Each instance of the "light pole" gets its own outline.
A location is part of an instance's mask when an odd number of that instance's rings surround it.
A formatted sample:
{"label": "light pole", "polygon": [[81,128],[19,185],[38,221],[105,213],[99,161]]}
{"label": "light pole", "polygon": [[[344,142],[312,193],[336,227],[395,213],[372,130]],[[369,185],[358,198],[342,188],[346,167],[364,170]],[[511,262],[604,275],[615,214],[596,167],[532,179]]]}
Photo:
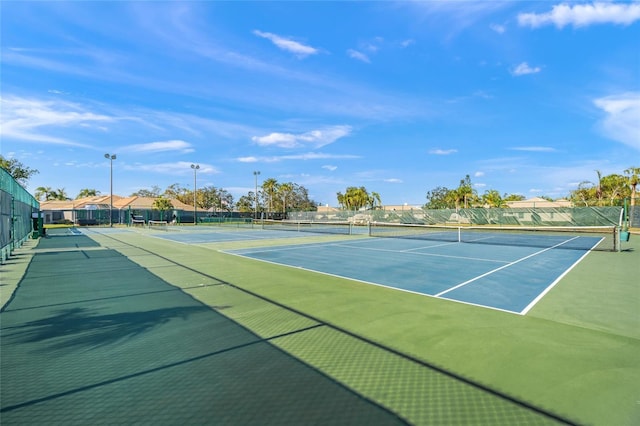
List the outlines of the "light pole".
{"label": "light pole", "polygon": [[254,171],[253,173],[255,177],[255,220],[257,220],[258,201],[258,197],[257,184],[258,175],[260,175],[260,171]]}
{"label": "light pole", "polygon": [[112,220],[113,198],[113,161],[117,158],[115,154],[111,154],[113,155],[107,153],[107,154],[104,155],[105,158],[110,160],[110,200],[109,221],[110,227],[112,227]]}
{"label": "light pole", "polygon": [[197,225],[197,217],[196,200],[197,184],[197,180],[196,176],[197,174],[197,170],[201,167],[197,164],[191,164],[191,167],[194,171],[194,226]]}

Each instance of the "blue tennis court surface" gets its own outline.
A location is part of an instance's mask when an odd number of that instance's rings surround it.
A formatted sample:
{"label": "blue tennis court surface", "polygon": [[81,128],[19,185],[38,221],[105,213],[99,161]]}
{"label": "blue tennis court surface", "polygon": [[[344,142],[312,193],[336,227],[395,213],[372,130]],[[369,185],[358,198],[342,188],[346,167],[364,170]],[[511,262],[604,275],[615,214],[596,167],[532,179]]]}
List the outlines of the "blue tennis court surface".
{"label": "blue tennis court surface", "polygon": [[259,228],[241,228],[237,229],[233,228],[194,227],[185,229],[170,229],[167,231],[158,230],[152,234],[157,237],[177,242],[189,244],[199,244],[219,242],[231,242],[274,239],[291,238],[295,238],[309,235],[298,232],[271,230],[263,230]]}
{"label": "blue tennis court surface", "polygon": [[569,270],[587,254],[587,250],[476,244],[389,238],[365,238],[341,242],[233,250],[228,253],[268,262],[300,268],[401,290],[524,315]]}

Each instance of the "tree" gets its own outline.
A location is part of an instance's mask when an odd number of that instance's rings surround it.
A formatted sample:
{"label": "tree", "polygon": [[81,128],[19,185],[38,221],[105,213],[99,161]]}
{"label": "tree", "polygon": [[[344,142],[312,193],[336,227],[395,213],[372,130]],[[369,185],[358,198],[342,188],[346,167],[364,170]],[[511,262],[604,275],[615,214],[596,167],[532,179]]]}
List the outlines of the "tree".
{"label": "tree", "polygon": [[172,206],[171,200],[163,197],[159,197],[154,200],[152,207],[155,210],[159,210],[160,212],[160,220],[163,220],[164,214],[165,211],[174,209],[173,208],[173,204]]}
{"label": "tree", "polygon": [[54,192],[52,188],[50,187],[39,187],[37,188],[36,188],[34,196],[39,201],[48,201],[54,199]]}
{"label": "tree", "polygon": [[593,200],[596,200],[596,188],[592,182],[588,181],[583,181],[578,184],[578,188],[570,193],[569,198],[572,203],[577,206],[582,206],[586,207],[592,204]]}
{"label": "tree", "polygon": [[510,195],[505,194],[502,199],[506,202],[515,201],[522,201],[526,199],[526,197],[522,195],[518,194],[508,194]]}
{"label": "tree", "polygon": [[59,189],[53,191],[49,194],[50,198],[48,199],[53,200],[60,200],[64,201],[70,199],[67,194],[65,188],[57,188]]}
{"label": "tree", "polygon": [[38,170],[29,168],[15,158],[10,159],[6,159],[4,156],[0,155],[0,167],[6,170],[21,186],[26,187],[30,178],[39,172]]}
{"label": "tree", "polygon": [[241,196],[237,203],[236,204],[236,209],[241,212],[252,212],[254,207],[255,197],[253,192],[250,192],[246,195]]}
{"label": "tree", "polygon": [[219,210],[224,211],[232,211],[234,203],[233,196],[227,190],[223,189],[219,189],[218,194],[218,206]]}
{"label": "tree", "polygon": [[603,195],[602,188],[601,183],[602,185],[602,175],[600,171],[596,170],[597,175],[598,177],[598,181],[596,189],[596,195],[598,202],[597,206],[601,206],[602,204]]}
{"label": "tree", "polygon": [[285,183],[278,185],[277,194],[282,200],[283,204],[282,203],[283,207],[282,211],[286,214],[287,208],[287,199],[292,192],[294,188],[294,187],[293,183],[288,182],[290,183]]}
{"label": "tree", "polygon": [[345,195],[338,191],[337,196],[337,201],[342,207],[348,210],[359,210],[365,207],[373,205],[375,198],[370,195],[364,186],[359,187],[350,187],[346,188]]}
{"label": "tree", "polygon": [[268,211],[273,213],[273,200],[276,194],[278,186],[277,180],[273,178],[270,178],[263,181],[262,186],[263,192],[268,199]]}
{"label": "tree", "polygon": [[454,208],[455,206],[450,203],[451,198],[448,194],[452,191],[445,187],[440,186],[428,191],[426,196],[427,202],[424,207],[426,209],[439,209]]}
{"label": "tree", "polygon": [[224,210],[229,211],[233,203],[233,196],[225,190],[216,188],[213,186],[207,186],[198,190],[196,196],[197,203],[199,207],[206,210],[213,209]]}
{"label": "tree", "polygon": [[640,167],[631,167],[624,170],[625,175],[627,180],[627,184],[628,184],[631,190],[630,196],[631,200],[630,205],[633,206],[635,205],[635,201],[637,194],[637,188],[640,183]]}
{"label": "tree", "polygon": [[317,210],[317,203],[309,198],[308,191],[305,187],[298,184],[292,183],[292,189],[288,198],[287,199],[287,205],[289,206],[289,210],[304,211],[313,211]]}
{"label": "tree", "polygon": [[160,191],[160,187],[156,186],[153,186],[151,190],[146,189],[142,189],[138,191],[131,194],[131,196],[146,197],[151,198],[155,198],[159,197],[161,193]]}
{"label": "tree", "polygon": [[94,197],[100,194],[100,191],[98,191],[94,189],[81,189],[79,193],[76,198],[77,199],[88,197]]}
{"label": "tree", "polygon": [[381,197],[379,193],[375,192],[372,191],[370,196],[369,199],[369,204],[371,209],[375,209],[382,206]]}
{"label": "tree", "polygon": [[508,206],[497,190],[486,190],[482,197],[482,202],[490,208],[502,208]]}
{"label": "tree", "polygon": [[627,183],[627,179],[623,176],[618,174],[613,174],[602,177],[601,180],[600,189],[601,195],[598,199],[603,203],[605,198],[608,202],[608,205],[612,206],[622,204],[622,200],[630,195],[630,188]]}
{"label": "tree", "polygon": [[477,194],[473,187],[471,183],[470,176],[466,175],[464,179],[461,180],[459,186],[455,191],[453,195],[455,203],[455,208],[458,209],[462,206],[465,208],[467,208],[478,202]]}

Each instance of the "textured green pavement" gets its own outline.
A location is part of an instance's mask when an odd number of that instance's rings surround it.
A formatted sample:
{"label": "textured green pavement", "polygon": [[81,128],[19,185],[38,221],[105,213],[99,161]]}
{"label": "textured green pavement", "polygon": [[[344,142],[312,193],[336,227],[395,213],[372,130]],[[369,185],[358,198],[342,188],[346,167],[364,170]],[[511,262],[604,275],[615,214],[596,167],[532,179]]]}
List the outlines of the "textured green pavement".
{"label": "textured green pavement", "polygon": [[[278,336],[260,337],[162,280],[115,251],[102,248],[85,236],[54,236],[41,241],[13,298],[1,314],[1,421],[3,425],[20,424],[260,424],[397,424],[403,422],[396,415],[355,393],[272,345],[269,340]],[[289,330],[294,334],[303,330]]]}

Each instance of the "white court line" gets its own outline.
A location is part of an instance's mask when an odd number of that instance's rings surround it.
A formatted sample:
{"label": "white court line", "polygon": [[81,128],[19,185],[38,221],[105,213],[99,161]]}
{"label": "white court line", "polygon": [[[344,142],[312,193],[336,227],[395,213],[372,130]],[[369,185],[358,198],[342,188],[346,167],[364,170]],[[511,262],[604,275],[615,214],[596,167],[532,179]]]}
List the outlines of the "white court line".
{"label": "white court line", "polygon": [[[302,245],[289,245],[277,247],[262,248],[242,249],[237,250],[237,253],[248,256],[256,253],[273,252],[322,247],[329,246],[341,247],[350,249],[354,249],[354,246],[342,243],[312,243],[314,244]],[[487,262],[496,263],[507,263],[507,261],[460,256],[426,253],[422,253],[408,252],[411,254],[428,257],[437,257]],[[357,246],[357,250],[362,251],[379,251],[393,253],[407,253],[407,251],[401,250],[395,250],[376,248]],[[235,249],[227,252],[234,254]]]}
{"label": "white court line", "polygon": [[445,294],[464,286],[477,280],[485,277],[501,270],[509,267],[530,258],[567,243],[578,238],[578,236],[575,237],[553,246],[539,251],[514,261],[495,269],[474,278],[466,281],[448,289],[435,295],[435,297],[439,297]]}
{"label": "white court line", "polygon": [[[591,250],[589,250],[575,262],[553,282],[520,312],[521,315],[524,315],[536,305],[551,289],[567,274],[579,263],[589,254]],[[595,248],[599,244],[605,239],[601,238],[591,249]]]}
{"label": "white court line", "polygon": [[425,246],[402,250],[399,251],[401,252],[411,252],[417,250],[428,249],[446,246],[451,245],[458,244],[458,242],[447,242],[445,243],[433,245]]}
{"label": "white court line", "polygon": [[[489,262],[494,263],[508,263],[508,261],[487,259],[485,258],[479,258],[460,256],[446,255],[442,254],[424,253],[411,252],[407,250],[394,250],[377,248],[363,247],[358,247],[358,250],[380,251],[394,253],[406,253],[413,254],[421,256],[430,257],[439,257],[459,259],[479,261]],[[354,248],[347,244],[336,243],[330,245],[336,246],[340,246],[348,248]]]}
{"label": "white court line", "polygon": [[223,253],[251,260],[302,270],[314,273],[328,276],[376,286],[430,298],[435,298],[449,302],[460,303],[472,306],[499,311],[511,314],[518,314],[518,312],[512,311],[505,309],[458,300],[444,297],[440,297],[419,291],[406,289],[405,288],[368,281],[348,276],[344,276],[332,273],[320,271],[304,267],[283,263],[246,256],[243,254],[222,251]]}

